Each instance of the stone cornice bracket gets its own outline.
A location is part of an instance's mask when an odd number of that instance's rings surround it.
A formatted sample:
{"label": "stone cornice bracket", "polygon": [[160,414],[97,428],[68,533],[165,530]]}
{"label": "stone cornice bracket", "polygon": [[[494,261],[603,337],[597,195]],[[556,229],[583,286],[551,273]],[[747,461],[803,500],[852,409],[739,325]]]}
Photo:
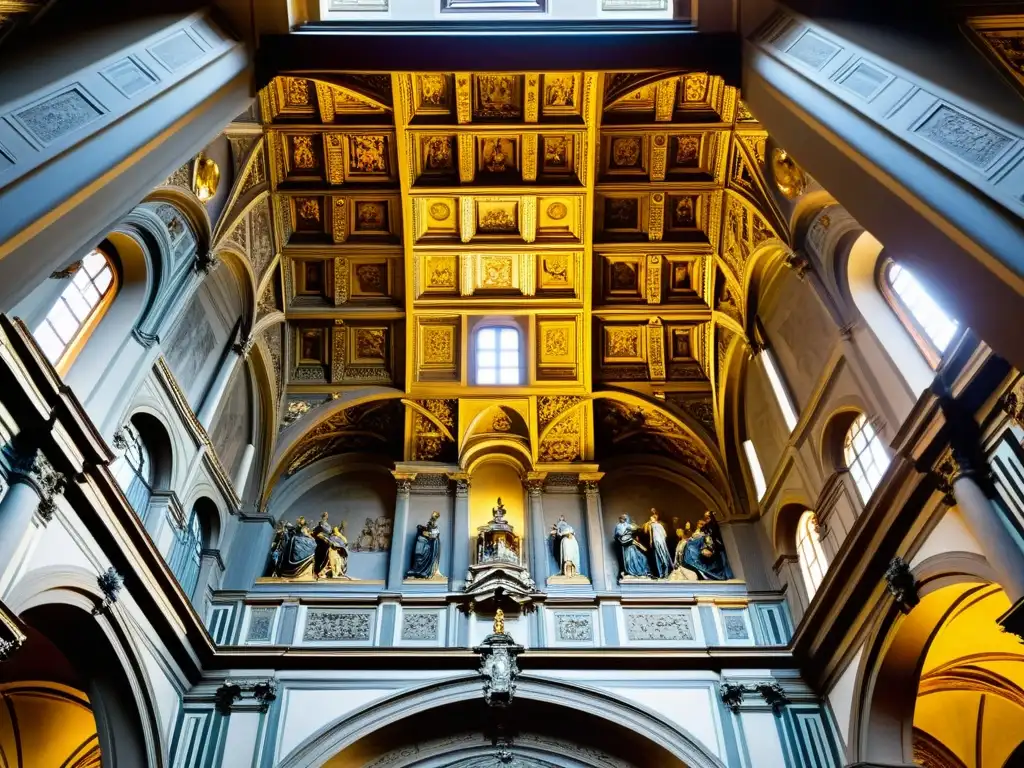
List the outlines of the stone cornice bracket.
{"label": "stone cornice bracket", "polygon": [[802,251],[797,250],[789,252],[784,261],[784,265],[794,271],[800,280],[804,280],[811,267],[810,261]]}
{"label": "stone cornice bracket", "polygon": [[256,338],[252,336],[247,336],[232,344],[232,350],[242,358],[248,358],[249,355],[256,342]]}
{"label": "stone cornice bracket", "polygon": [[10,463],[12,474],[29,483],[37,492],[40,498],[38,509],[40,517],[46,522],[51,521],[56,508],[55,498],[62,494],[67,484],[67,477],[62,473],[54,469],[41,451],[26,452],[21,450],[16,439],[14,443],[4,449]]}
{"label": "stone cornice bracket", "polygon": [[149,333],[133,326],[132,333],[133,337],[141,344],[145,347],[149,348],[160,342],[159,334]]}
{"label": "stone cornice bracket", "polygon": [[919,602],[919,598],[915,580],[909,565],[902,557],[896,556],[890,562],[885,574],[885,578],[887,590],[893,597],[900,611],[907,615]]}
{"label": "stone cornice bracket", "polygon": [[214,695],[215,706],[219,713],[227,717],[234,711],[245,711],[265,713],[269,710],[270,705],[277,697],[277,685],[274,679],[257,679],[255,680],[226,680],[216,691]]}
{"label": "stone cornice bracket", "polygon": [[114,567],[110,567],[97,577],[97,584],[104,596],[103,600],[99,605],[94,608],[92,613],[97,616],[107,610],[118,600],[119,594],[123,586],[123,577]]}
{"label": "stone cornice bracket", "polygon": [[219,265],[220,261],[212,251],[207,251],[203,253],[197,253],[195,259],[193,266],[196,273],[203,276],[207,276]]}
{"label": "stone cornice bracket", "polygon": [[997,623],[1002,631],[1015,635],[1020,642],[1024,643],[1024,597],[1016,602],[1008,611],[997,619]]}
{"label": "stone cornice bracket", "polygon": [[720,697],[725,705],[735,714],[739,714],[745,694],[758,694],[771,709],[775,716],[781,716],[782,708],[791,701],[781,685],[773,680],[750,683],[742,683],[725,680],[719,686]]}
{"label": "stone cornice bracket", "polygon": [[61,280],[70,278],[78,272],[82,265],[81,260],[78,260],[67,267],[63,269],[52,272],[49,278],[54,279]]}

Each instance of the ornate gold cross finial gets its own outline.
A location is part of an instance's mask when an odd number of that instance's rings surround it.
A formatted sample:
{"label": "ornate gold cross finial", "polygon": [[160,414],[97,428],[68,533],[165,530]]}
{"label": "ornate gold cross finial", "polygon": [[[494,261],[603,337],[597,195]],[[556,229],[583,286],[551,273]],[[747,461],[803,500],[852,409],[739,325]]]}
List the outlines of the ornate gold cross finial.
{"label": "ornate gold cross finial", "polygon": [[493,634],[504,634],[504,613],[502,609],[498,609],[495,614],[493,626]]}

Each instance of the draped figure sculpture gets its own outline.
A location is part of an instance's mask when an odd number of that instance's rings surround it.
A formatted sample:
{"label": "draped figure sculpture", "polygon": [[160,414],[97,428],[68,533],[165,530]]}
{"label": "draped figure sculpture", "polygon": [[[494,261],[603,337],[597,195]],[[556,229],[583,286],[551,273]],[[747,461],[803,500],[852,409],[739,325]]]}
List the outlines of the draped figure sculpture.
{"label": "draped figure sculpture", "polygon": [[330,578],[347,579],[348,551],[348,541],[343,532],[345,525],[344,521],[340,526],[331,526],[328,517],[328,512],[323,512],[320,520],[313,530],[313,534],[316,544],[313,571],[314,579]]}
{"label": "draped figure sculpture", "polygon": [[440,554],[440,529],[437,522],[440,516],[439,512],[433,511],[427,523],[418,525],[411,558],[410,566],[406,574],[406,578],[425,579],[442,579],[439,572]]}
{"label": "draped figure sculpture", "polygon": [[660,522],[657,510],[652,507],[649,520],[644,524],[644,530],[650,543],[652,572],[655,578],[662,579],[667,578],[672,570],[672,557],[668,547],[667,534],[664,525]]}
{"label": "draped figure sculpture", "polygon": [[631,522],[627,515],[620,515],[619,521],[614,530],[614,538],[620,549],[620,577],[650,577],[650,571],[645,553],[647,549],[635,538],[640,528]]}
{"label": "draped figure sculpture", "polygon": [[712,513],[707,510],[686,542],[683,553],[683,565],[695,571],[700,579],[711,580],[727,580],[734,577],[729,565],[719,527]]}
{"label": "draped figure sculpture", "polygon": [[316,542],[308,526],[304,516],[299,516],[295,523],[281,523],[276,533],[272,551],[273,570],[271,576],[283,578],[298,578],[308,575],[312,568],[316,551]]}
{"label": "draped figure sculpture", "polygon": [[571,579],[579,575],[580,561],[580,551],[573,527],[567,522],[565,516],[561,515],[558,521],[553,526],[550,534],[555,540],[556,549],[561,575]]}

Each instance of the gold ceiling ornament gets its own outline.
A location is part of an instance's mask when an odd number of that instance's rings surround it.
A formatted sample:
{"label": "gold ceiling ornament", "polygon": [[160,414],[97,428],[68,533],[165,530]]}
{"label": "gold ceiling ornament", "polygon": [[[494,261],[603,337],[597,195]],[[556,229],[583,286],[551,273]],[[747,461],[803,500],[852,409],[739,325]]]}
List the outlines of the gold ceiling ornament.
{"label": "gold ceiling ornament", "polygon": [[772,170],[776,185],[782,195],[788,199],[792,200],[797,198],[804,193],[807,185],[806,175],[788,153],[782,148],[774,148],[772,154]]}
{"label": "gold ceiling ornament", "polygon": [[201,202],[205,204],[216,196],[220,178],[220,168],[214,160],[201,153],[196,157],[193,172],[192,190]]}

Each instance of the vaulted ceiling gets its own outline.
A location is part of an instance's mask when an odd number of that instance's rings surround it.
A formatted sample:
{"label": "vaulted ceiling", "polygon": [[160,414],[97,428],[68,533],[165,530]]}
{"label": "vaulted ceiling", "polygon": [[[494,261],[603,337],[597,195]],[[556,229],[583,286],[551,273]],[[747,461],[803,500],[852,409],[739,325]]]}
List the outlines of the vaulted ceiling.
{"label": "vaulted ceiling", "polygon": [[[376,449],[392,461],[459,461],[485,408],[497,403],[527,424],[523,450],[536,470],[627,455],[657,455],[701,474],[737,514],[747,511],[742,489],[735,495],[728,479],[738,454],[725,384],[755,338],[754,308],[758,276],[788,250],[788,234],[764,185],[766,134],[732,87],[713,74],[701,72],[559,72],[308,73],[277,77],[260,92],[258,111],[229,127],[239,177],[214,247],[249,253],[254,295],[248,342],[264,351],[280,394],[280,429],[269,480],[341,451]],[[521,329],[526,369],[521,386],[484,386],[471,382],[473,328],[496,317]],[[489,433],[500,435],[506,419],[495,419]]]}

